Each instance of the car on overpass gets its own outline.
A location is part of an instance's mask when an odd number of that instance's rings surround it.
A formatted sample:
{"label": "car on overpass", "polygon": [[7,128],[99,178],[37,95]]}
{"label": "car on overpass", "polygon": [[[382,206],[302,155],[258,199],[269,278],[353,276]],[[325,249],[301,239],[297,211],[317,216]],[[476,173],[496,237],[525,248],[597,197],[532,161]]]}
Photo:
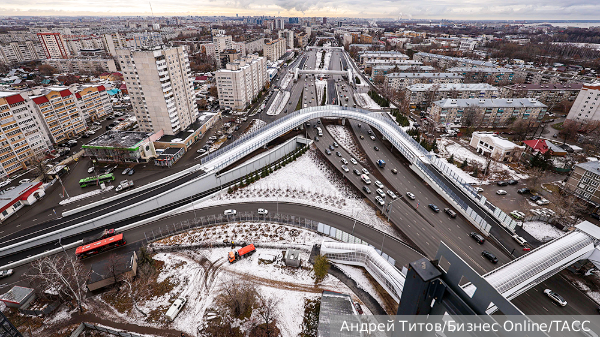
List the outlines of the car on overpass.
{"label": "car on overpass", "polygon": [[434,212],[439,213],[440,209],[434,204],[429,204],[428,207],[434,211]]}
{"label": "car on overpass", "polygon": [[544,292],[552,301],[561,306],[564,307],[567,305],[567,301],[561,296],[557,293],[553,291],[550,289],[545,289]]}
{"label": "car on overpass", "polygon": [[482,256],[487,259],[491,262],[495,264],[498,262],[498,258],[493,254],[485,250],[482,252]]}

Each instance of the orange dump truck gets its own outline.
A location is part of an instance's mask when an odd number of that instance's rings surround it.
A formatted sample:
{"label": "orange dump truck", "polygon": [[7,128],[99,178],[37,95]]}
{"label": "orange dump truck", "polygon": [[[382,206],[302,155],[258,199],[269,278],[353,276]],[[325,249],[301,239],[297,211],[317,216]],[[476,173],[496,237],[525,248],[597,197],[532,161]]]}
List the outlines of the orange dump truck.
{"label": "orange dump truck", "polygon": [[232,263],[242,258],[252,255],[256,250],[254,245],[250,244],[236,251],[232,251],[228,253],[229,262]]}

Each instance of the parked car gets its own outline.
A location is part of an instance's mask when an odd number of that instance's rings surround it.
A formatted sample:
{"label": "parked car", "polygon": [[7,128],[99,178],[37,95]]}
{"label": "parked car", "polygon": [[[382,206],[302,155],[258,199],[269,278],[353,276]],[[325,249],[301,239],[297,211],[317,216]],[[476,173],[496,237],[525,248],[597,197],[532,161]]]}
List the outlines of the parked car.
{"label": "parked car", "polygon": [[390,171],[394,174],[397,174],[398,173],[397,169],[393,168],[395,169],[393,169]]}
{"label": "parked car", "polygon": [[541,198],[542,200],[542,197],[538,195],[534,195],[530,197],[530,200],[535,202],[536,201],[540,200]]}
{"label": "parked car", "polygon": [[268,214],[268,210],[261,208],[258,209],[258,214],[261,215],[266,215]]}
{"label": "parked car", "polygon": [[496,256],[489,252],[484,250],[482,253],[482,256],[487,259],[491,262],[495,264],[499,261],[498,260]]}
{"label": "parked car", "polygon": [[457,214],[457,213],[449,208],[445,208],[444,211],[446,213],[452,218],[456,218]]}
{"label": "parked car", "polygon": [[122,175],[125,175],[129,172],[130,168],[126,168],[122,171]]}
{"label": "parked car", "polygon": [[478,192],[482,192],[485,190],[483,188],[479,187],[474,187],[475,191]]}
{"label": "parked car", "polygon": [[342,165],[341,167],[343,171],[347,173],[348,171],[349,173],[349,169],[346,165]]}
{"label": "parked car", "polygon": [[23,179],[19,181],[19,184],[24,184],[29,183],[33,180],[31,179]]}
{"label": "parked car", "polygon": [[9,276],[13,274],[13,269],[6,269],[8,270],[4,270],[0,271],[0,278],[4,278]]}
{"label": "parked car", "polygon": [[507,193],[507,191],[503,190],[498,190],[496,193],[496,194],[501,195],[506,195]]}
{"label": "parked car", "polygon": [[93,167],[89,167],[87,171],[88,174],[90,174],[94,172],[95,168],[92,166]]}
{"label": "parked car", "polygon": [[224,211],[224,215],[226,216],[231,215],[236,215],[237,213],[238,212],[234,209],[228,209]]}
{"label": "parked car", "polygon": [[541,205],[546,205],[550,203],[550,201],[544,198],[542,198],[538,200],[537,199],[536,204]]}
{"label": "parked car", "polygon": [[519,181],[517,180],[509,180],[506,182],[510,185],[515,185],[519,183]]}
{"label": "parked car", "polygon": [[438,207],[434,204],[430,204],[427,206],[435,212],[438,213],[440,211]]}
{"label": "parked car", "polygon": [[523,220],[525,218],[525,214],[522,212],[515,210],[509,213],[514,219],[519,220]]}
{"label": "parked car", "polygon": [[485,241],[484,237],[479,234],[475,232],[471,232],[470,235],[474,240],[480,244],[483,244]]}
{"label": "parked car", "polygon": [[516,234],[511,237],[519,244],[519,245],[524,246],[527,244],[527,241],[523,238]]}
{"label": "parked car", "polygon": [[497,184],[499,186],[506,186],[509,184],[505,181],[498,181]]}
{"label": "parked car", "polygon": [[559,293],[554,292],[550,289],[545,289],[544,292],[549,298],[557,304],[563,307],[567,305],[567,301],[558,294]]}
{"label": "parked car", "polygon": [[132,167],[127,173],[127,175],[132,176],[135,172],[135,171]]}
{"label": "parked car", "polygon": [[520,194],[528,194],[530,193],[530,189],[526,188],[522,188],[517,191]]}
{"label": "parked car", "polygon": [[197,151],[198,154],[202,154],[206,152],[207,150],[203,148],[202,148],[198,150]]}
{"label": "parked car", "polygon": [[9,179],[1,182],[0,183],[0,188],[1,188],[8,185],[13,181]]}
{"label": "parked car", "polygon": [[363,191],[367,193],[367,194],[371,194],[371,190],[367,187],[369,186],[363,186]]}
{"label": "parked car", "polygon": [[381,198],[383,197],[377,196],[376,195],[375,199],[379,205],[383,206],[385,205],[385,201]]}
{"label": "parked car", "polygon": [[600,220],[600,215],[596,213],[591,213],[590,216],[595,219],[598,220]]}
{"label": "parked car", "polygon": [[409,199],[414,200],[416,199],[414,198],[416,198],[414,194],[410,192],[407,192],[406,195]]}

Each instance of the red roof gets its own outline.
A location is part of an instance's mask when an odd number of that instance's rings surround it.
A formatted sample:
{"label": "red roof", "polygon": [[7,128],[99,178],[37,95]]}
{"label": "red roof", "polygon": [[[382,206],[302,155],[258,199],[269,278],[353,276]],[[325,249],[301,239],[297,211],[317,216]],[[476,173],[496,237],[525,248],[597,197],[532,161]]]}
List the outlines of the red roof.
{"label": "red roof", "polygon": [[22,200],[26,200],[29,196],[40,188],[42,184],[42,182],[38,182],[30,188],[26,190],[23,191],[20,195],[16,197],[11,201],[7,203],[1,208],[0,207],[0,212],[1,212],[7,209],[11,206],[18,201]]}
{"label": "red roof", "polygon": [[123,240],[123,234],[119,234],[99,241],[97,241],[83,246],[79,246],[76,250],[76,255],[78,255],[89,251],[106,245],[113,242],[117,242]]}
{"label": "red roof", "polygon": [[127,88],[125,83],[123,83],[122,85],[121,83],[120,89],[122,90],[126,90]]}
{"label": "red roof", "polygon": [[36,104],[41,105],[41,104],[49,102],[49,101],[46,96],[39,96],[41,97],[32,98],[32,99]]}
{"label": "red roof", "polygon": [[66,89],[61,91],[60,92],[61,97],[65,97],[73,94],[71,92],[69,89]]}
{"label": "red roof", "polygon": [[100,91],[105,91],[106,90],[104,86],[102,85],[101,85],[97,87],[97,90]]}
{"label": "red roof", "polygon": [[77,99],[81,99],[81,95],[78,93],[75,94]]}
{"label": "red roof", "polygon": [[5,98],[8,104],[13,104],[21,102],[25,101],[24,100],[20,94],[16,94],[16,95],[9,96]]}
{"label": "red roof", "polygon": [[547,145],[545,140],[539,139],[535,140],[527,140],[523,142],[525,144],[534,150],[538,150],[541,154],[545,154],[549,149],[548,145]]}
{"label": "red roof", "polygon": [[195,80],[202,81],[204,81],[208,79],[208,77],[206,76],[199,76],[195,77]]}

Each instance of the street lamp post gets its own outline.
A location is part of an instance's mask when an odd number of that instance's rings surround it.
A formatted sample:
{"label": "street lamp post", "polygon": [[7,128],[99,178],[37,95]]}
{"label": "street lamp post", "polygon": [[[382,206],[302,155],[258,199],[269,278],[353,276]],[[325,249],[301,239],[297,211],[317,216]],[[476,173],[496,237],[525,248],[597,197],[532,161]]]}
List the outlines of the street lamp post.
{"label": "street lamp post", "polygon": [[59,178],[61,177],[57,175],[60,183],[61,183],[61,187],[62,186],[64,191],[67,196],[67,198],[71,198],[70,197],[65,187],[64,186],[64,185],[61,178]]}

